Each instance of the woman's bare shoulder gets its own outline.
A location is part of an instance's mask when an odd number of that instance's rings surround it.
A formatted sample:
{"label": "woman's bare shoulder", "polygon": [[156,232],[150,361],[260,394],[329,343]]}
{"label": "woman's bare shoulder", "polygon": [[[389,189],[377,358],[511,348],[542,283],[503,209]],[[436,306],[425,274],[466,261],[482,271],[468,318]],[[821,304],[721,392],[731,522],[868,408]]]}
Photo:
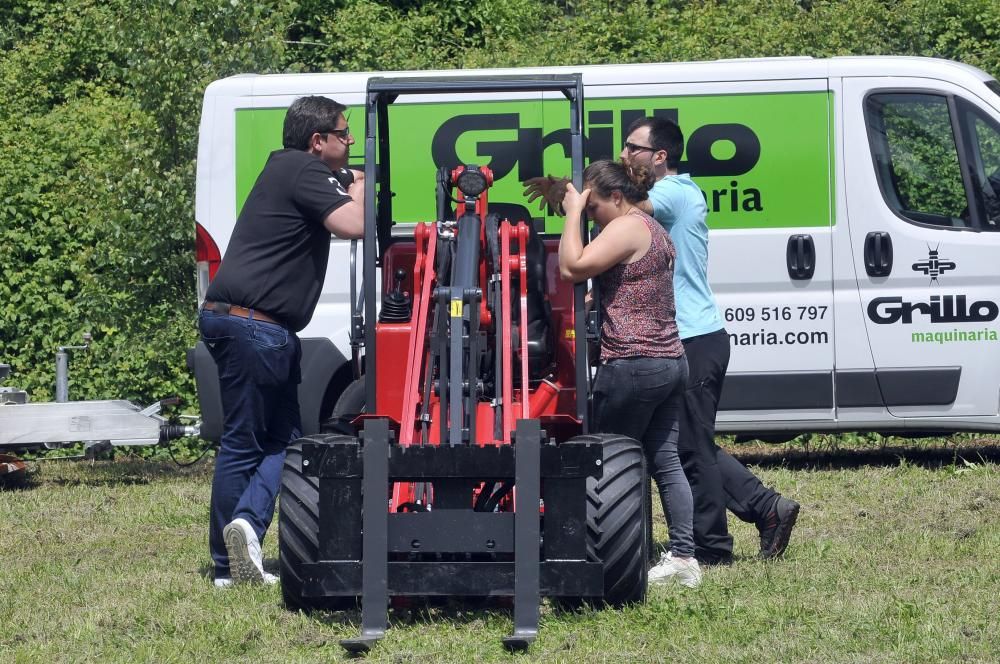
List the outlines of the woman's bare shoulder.
{"label": "woman's bare shoulder", "polygon": [[610,232],[617,235],[633,235],[638,238],[649,237],[649,231],[645,222],[641,216],[634,214],[626,214],[615,218],[605,226],[602,232]]}

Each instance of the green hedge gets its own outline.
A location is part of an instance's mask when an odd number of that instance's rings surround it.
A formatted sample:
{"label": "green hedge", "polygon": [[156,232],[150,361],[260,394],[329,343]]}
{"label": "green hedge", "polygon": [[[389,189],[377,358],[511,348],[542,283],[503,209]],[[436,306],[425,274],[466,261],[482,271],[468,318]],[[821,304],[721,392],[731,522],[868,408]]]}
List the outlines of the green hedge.
{"label": "green hedge", "polygon": [[0,7],[0,309],[0,361],[12,364],[17,374],[9,383],[27,388],[37,401],[53,398],[55,347],[77,342],[85,330],[94,333],[93,349],[72,358],[72,398],[124,397],[144,402],[176,393],[195,404],[193,383],[185,368],[184,351],[194,340],[193,190],[200,98],[210,81],[240,72],[373,70],[688,60],[736,57],[859,54],[912,54],[951,58],[1000,74],[1000,4],[992,0],[815,0],[667,1],[415,0],[377,1],[281,0],[267,4],[240,0],[9,0]]}
{"label": "green hedge", "polygon": [[195,404],[194,384],[185,367],[184,350],[196,340],[193,211],[194,166],[201,94],[211,80],[243,71],[281,69],[283,47],[280,27],[289,25],[291,3],[273,10],[242,2],[149,2],[78,0],[56,3],[39,0],[20,0],[1,8],[0,55],[0,261],[5,277],[0,283],[0,360],[13,365],[15,374],[8,383],[26,388],[36,401],[54,398],[54,352],[59,345],[80,343],[82,332],[93,332],[93,347],[71,357],[71,399],[125,397],[145,403],[176,394]]}

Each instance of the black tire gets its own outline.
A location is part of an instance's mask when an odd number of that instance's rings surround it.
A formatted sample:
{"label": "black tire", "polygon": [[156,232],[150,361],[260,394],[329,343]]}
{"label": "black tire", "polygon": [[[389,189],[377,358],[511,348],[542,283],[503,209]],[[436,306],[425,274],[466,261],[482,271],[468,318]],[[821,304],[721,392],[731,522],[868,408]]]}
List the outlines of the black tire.
{"label": "black tire", "polygon": [[[594,434],[574,437],[566,444],[585,443],[602,445],[603,451],[603,476],[598,480],[587,478],[587,548],[589,560],[603,563],[604,569],[604,602],[613,606],[621,606],[644,601],[647,587],[647,561],[651,547],[650,495],[649,482],[641,445],[632,438],[612,434]],[[572,606],[580,601],[565,597],[561,604]],[[602,598],[585,598],[589,601]]]}
{"label": "black tire", "polygon": [[365,412],[366,396],[366,381],[363,374],[359,379],[352,381],[343,391],[336,401],[330,417],[321,424],[321,431],[325,433],[332,433],[349,434],[354,428],[350,423],[360,414]]}
{"label": "black tire", "polygon": [[302,471],[302,443],[307,442],[327,444],[335,442],[357,442],[356,437],[340,435],[318,435],[300,439],[287,448],[282,474],[279,505],[279,572],[283,599],[287,608],[295,610],[327,609],[334,610],[354,609],[358,604],[358,597],[308,598],[303,596],[303,565],[317,561],[319,524],[318,501],[318,479],[304,475]]}

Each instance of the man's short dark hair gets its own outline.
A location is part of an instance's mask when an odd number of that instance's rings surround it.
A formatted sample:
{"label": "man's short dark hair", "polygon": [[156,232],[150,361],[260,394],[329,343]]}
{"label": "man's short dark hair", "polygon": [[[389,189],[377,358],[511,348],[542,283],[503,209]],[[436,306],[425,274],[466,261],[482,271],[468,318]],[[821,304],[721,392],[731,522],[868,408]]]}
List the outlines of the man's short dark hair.
{"label": "man's short dark hair", "polygon": [[667,151],[667,167],[672,170],[677,170],[684,150],[684,139],[683,134],[677,123],[672,120],[661,117],[643,117],[632,122],[627,131],[626,136],[630,134],[637,129],[645,126],[649,128],[650,148]]}
{"label": "man's short dark hair", "polygon": [[325,133],[335,130],[339,119],[346,107],[342,104],[323,96],[308,96],[298,98],[289,107],[283,124],[283,144],[285,148],[308,150],[310,137],[315,133]]}

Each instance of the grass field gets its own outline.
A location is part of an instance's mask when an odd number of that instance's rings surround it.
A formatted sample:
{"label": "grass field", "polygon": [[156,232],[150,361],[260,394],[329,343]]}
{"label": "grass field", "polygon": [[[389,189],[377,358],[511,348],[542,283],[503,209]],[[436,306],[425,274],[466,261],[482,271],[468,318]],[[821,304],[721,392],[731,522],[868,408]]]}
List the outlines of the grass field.
{"label": "grass field", "polygon": [[[876,449],[809,452],[779,447],[737,449],[769,484],[799,501],[803,509],[785,559],[766,563],[756,560],[756,529],[733,521],[738,559],[732,567],[708,570],[700,589],[654,588],[646,604],[628,609],[563,613],[544,606],[540,637],[526,655],[510,656],[499,641],[511,628],[510,612],[449,609],[393,611],[389,635],[367,658],[377,662],[486,662],[490,661],[591,662],[909,662],[1000,661],[1000,440],[985,438],[916,449],[887,446]],[[34,462],[22,486],[0,488],[0,662],[125,661],[162,662],[323,662],[345,658],[337,640],[357,633],[360,613],[296,614],[283,609],[278,587],[216,589],[211,585],[206,526],[211,473],[210,459],[185,470],[162,462],[121,459],[111,462]],[[272,535],[264,545],[269,568],[276,565],[277,542]],[[662,517],[657,514],[656,540],[666,540]]]}

